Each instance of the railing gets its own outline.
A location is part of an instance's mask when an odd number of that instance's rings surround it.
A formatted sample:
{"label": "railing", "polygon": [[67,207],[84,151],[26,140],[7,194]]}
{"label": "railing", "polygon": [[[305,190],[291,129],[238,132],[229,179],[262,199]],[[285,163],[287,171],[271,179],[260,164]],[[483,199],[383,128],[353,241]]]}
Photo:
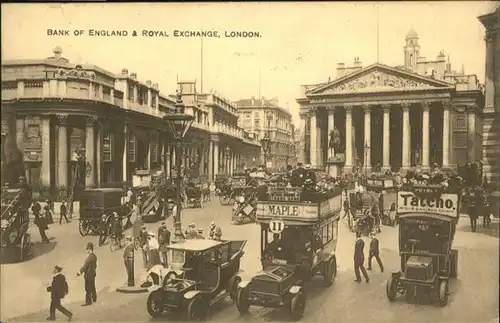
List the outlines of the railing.
{"label": "railing", "polygon": [[[37,98],[41,99],[46,98],[63,98],[81,100],[94,100],[109,103],[119,107],[124,107],[124,100],[121,95],[121,92],[115,89],[112,97],[110,92],[105,90],[103,86],[98,86],[93,82],[87,79],[77,80],[74,79],[66,80],[42,79],[40,80],[30,80],[5,83],[2,84],[2,99],[5,100],[28,98],[32,99]],[[194,122],[192,126],[197,129],[209,132],[220,133],[236,138],[240,138],[246,143],[254,145],[260,145],[260,141],[256,139],[248,138],[242,128],[226,125],[218,122],[210,126],[201,122]],[[141,113],[161,118],[165,116],[166,112],[157,110],[156,108],[147,106],[147,104],[141,105],[135,102],[128,100],[127,105],[128,109]]]}

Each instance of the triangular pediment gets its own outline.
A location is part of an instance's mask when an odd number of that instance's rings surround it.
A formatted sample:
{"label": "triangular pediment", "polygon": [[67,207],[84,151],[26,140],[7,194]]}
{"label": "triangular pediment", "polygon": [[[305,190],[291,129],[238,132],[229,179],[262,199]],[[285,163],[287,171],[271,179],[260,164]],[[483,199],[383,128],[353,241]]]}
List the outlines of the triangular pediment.
{"label": "triangular pediment", "polygon": [[431,78],[384,65],[380,64],[374,64],[356,72],[352,73],[328,83],[319,86],[308,91],[306,95],[334,94],[357,93],[386,92],[416,90],[427,90],[453,88],[453,85],[448,83]]}

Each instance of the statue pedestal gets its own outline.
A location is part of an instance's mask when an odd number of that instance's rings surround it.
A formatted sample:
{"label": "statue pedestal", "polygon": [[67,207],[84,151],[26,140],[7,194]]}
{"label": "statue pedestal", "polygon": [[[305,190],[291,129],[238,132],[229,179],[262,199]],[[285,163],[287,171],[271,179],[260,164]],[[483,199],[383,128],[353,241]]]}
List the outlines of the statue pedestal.
{"label": "statue pedestal", "polygon": [[344,163],[342,160],[338,159],[333,159],[328,161],[327,162],[327,172],[330,177],[334,177],[341,176],[342,174],[342,170]]}

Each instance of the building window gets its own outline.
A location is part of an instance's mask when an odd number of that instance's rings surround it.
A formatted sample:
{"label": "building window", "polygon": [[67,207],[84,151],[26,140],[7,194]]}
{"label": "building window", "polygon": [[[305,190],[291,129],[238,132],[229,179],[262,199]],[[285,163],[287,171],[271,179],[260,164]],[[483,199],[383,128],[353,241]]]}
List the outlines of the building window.
{"label": "building window", "polygon": [[135,163],[136,161],[136,140],[135,136],[131,134],[130,136],[129,134],[128,145],[128,158],[129,162]]}
{"label": "building window", "polygon": [[256,119],[258,120],[254,120],[254,127],[258,127],[256,128],[260,127],[260,120]]}
{"label": "building window", "polygon": [[158,145],[156,140],[155,138],[152,142],[151,140],[150,147],[151,151],[150,152],[151,162],[156,163],[158,162]]}
{"label": "building window", "polygon": [[134,87],[133,85],[129,85],[128,88],[128,99],[130,102],[134,102]]}
{"label": "building window", "polygon": [[104,133],[103,140],[103,161],[106,162],[112,162],[113,142],[113,137],[111,132],[109,131],[108,131]]}

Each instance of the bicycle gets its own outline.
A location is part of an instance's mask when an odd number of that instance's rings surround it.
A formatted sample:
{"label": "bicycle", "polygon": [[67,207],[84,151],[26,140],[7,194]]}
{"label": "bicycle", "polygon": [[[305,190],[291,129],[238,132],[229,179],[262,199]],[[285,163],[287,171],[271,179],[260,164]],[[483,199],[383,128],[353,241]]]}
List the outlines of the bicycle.
{"label": "bicycle", "polygon": [[123,235],[118,236],[118,238],[114,233],[110,238],[110,244],[109,242],[111,252],[113,252],[124,247],[125,245],[125,240],[123,236]]}

